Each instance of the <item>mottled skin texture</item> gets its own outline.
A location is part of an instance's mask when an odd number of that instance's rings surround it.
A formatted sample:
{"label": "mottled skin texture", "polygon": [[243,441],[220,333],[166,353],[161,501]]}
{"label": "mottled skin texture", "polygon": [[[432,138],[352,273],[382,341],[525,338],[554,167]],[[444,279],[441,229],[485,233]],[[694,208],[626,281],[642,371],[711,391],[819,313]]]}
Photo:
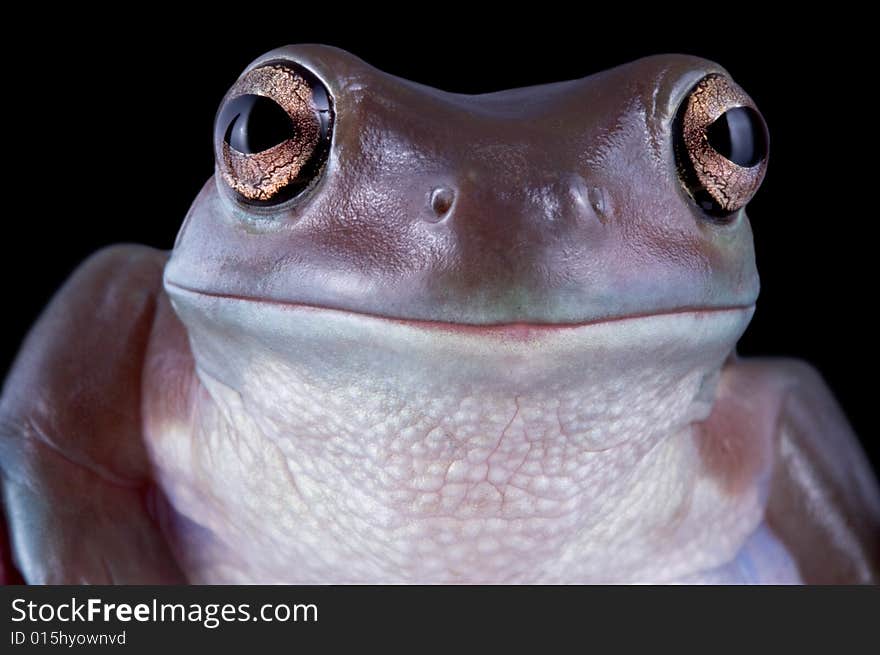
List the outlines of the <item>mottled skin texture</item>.
{"label": "mottled skin texture", "polygon": [[293,202],[274,209],[246,208],[215,175],[196,199],[171,255],[133,245],[98,252],[75,273],[33,328],[4,387],[0,416],[4,503],[14,564],[28,582],[869,582],[877,577],[880,493],[863,453],[828,389],[808,365],[784,360],[739,361],[732,352],[754,309],[758,288],[749,223],[741,210],[727,223],[707,220],[680,185],[673,153],[671,123],[684,95],[703,75],[725,72],[710,62],[683,56],[652,57],[577,81],[479,96],[452,95],[388,76],[337,49],[304,45],[275,51],[253,63],[288,58],[312,70],[330,89],[336,115],[330,158],[314,185]]}

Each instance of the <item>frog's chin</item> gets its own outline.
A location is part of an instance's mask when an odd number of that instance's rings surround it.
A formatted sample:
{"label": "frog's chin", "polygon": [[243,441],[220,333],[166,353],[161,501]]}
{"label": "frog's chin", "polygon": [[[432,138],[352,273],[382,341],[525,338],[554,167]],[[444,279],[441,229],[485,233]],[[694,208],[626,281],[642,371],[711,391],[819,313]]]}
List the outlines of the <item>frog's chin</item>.
{"label": "frog's chin", "polygon": [[577,324],[508,323],[501,325],[468,325],[430,321],[394,319],[340,310],[201,293],[165,283],[174,308],[186,327],[199,369],[237,389],[257,369],[263,378],[281,370],[295,371],[298,379],[332,379],[335,386],[366,379],[395,388],[394,394],[406,394],[429,385],[496,388],[509,385],[515,391],[545,388],[549,385],[574,384],[585,376],[624,380],[662,370],[717,370],[729,355],[750,320],[754,307],[678,308],[649,314],[601,318]]}

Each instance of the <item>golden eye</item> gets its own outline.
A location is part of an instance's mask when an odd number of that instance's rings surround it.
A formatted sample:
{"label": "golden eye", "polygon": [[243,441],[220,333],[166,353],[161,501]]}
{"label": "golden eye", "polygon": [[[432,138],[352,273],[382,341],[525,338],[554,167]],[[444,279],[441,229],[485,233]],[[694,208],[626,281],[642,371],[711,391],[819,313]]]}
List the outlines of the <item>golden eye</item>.
{"label": "golden eye", "polygon": [[687,191],[707,213],[717,218],[727,218],[746,204],[757,191],[766,172],[769,140],[765,122],[751,99],[739,86],[723,75],[713,74],[703,78],[689,93],[680,106],[675,124],[675,152],[680,177]]}
{"label": "golden eye", "polygon": [[320,174],[329,150],[333,118],[329,93],[322,83],[303,67],[287,62],[272,62],[254,69],[242,76],[228,92],[217,115],[214,140],[219,172],[223,180],[243,201],[256,204],[274,204],[285,201],[301,192]]}

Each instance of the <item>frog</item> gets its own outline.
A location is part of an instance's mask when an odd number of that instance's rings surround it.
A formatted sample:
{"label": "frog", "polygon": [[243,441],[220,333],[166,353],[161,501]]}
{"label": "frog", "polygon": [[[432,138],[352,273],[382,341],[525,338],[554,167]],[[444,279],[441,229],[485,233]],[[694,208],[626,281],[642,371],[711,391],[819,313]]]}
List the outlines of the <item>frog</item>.
{"label": "frog", "polygon": [[473,95],[447,92],[389,75],[336,47],[300,44],[270,51],[248,65],[220,103],[214,127],[215,172],[196,196],[170,252],[139,245],[109,246],[86,259],[54,297],[26,338],[5,383],[0,402],[0,449],[7,560],[3,575],[34,584],[409,584],[875,584],[880,564],[880,490],[869,462],[834,395],[815,368],[797,359],[740,357],[735,349],[757,306],[759,280],[746,205],[759,190],[767,168],[770,132],[755,102],[720,65],[691,55],[653,55],[580,79]]}

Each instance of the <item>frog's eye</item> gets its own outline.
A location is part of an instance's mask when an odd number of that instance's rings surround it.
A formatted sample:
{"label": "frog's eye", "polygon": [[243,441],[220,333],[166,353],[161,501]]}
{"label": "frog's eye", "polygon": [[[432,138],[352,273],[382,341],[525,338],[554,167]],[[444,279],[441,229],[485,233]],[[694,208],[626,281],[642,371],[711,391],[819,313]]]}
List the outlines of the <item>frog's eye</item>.
{"label": "frog's eye", "polygon": [[219,172],[224,182],[245,202],[262,205],[282,202],[298,194],[317,178],[325,162],[329,148],[333,119],[329,93],[321,82],[307,70],[290,62],[271,62],[249,71],[239,79],[225,97],[216,119],[214,140]]}
{"label": "frog's eye", "polygon": [[768,152],[768,135],[765,122],[750,98],[741,88],[725,76],[713,74],[705,77],[692,89],[680,106],[675,124],[675,153],[680,176],[686,190],[708,214],[721,219],[727,218],[746,204],[758,189],[766,171]]}

